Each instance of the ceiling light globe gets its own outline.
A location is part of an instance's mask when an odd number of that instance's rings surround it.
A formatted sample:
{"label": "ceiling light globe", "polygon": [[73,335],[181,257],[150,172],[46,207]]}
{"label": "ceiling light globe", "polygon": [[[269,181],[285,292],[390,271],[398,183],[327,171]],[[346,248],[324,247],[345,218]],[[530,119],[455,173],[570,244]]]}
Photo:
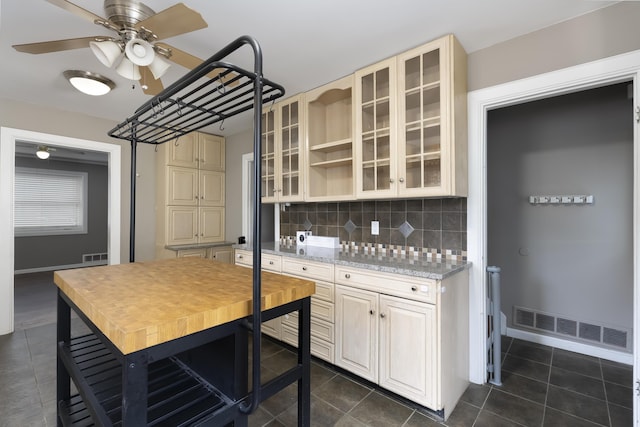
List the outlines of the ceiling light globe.
{"label": "ceiling light globe", "polygon": [[155,55],[153,47],[150,43],[141,39],[135,38],[126,43],[125,49],[125,53],[128,59],[135,64],[139,66],[147,66],[153,62]]}
{"label": "ceiling light globe", "polygon": [[99,74],[78,70],[66,70],[63,74],[73,87],[85,94],[93,96],[98,96],[106,94],[115,87],[115,83],[109,79]]}
{"label": "ceiling light globe", "polygon": [[48,158],[49,158],[50,154],[46,146],[39,146],[37,151],[36,154],[37,157],[44,160]]}

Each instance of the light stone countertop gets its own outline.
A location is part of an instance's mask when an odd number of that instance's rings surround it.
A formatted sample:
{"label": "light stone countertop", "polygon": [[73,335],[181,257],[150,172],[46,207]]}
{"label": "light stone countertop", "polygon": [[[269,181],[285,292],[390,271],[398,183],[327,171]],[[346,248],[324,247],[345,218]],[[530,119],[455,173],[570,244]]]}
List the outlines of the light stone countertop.
{"label": "light stone countertop", "polygon": [[177,245],[166,245],[164,249],[176,251],[183,250],[200,249],[204,249],[214,247],[218,247],[231,246],[235,244],[232,242],[216,242],[212,243],[193,244]]}
{"label": "light stone countertop", "polygon": [[[390,273],[439,280],[471,267],[471,263],[464,261],[456,261],[444,259],[436,259],[424,257],[398,256],[378,253],[372,254],[357,252],[347,252],[336,249],[307,246],[298,247],[281,245],[271,242],[261,243],[262,253],[329,263]],[[234,249],[252,250],[252,246],[233,244]]]}

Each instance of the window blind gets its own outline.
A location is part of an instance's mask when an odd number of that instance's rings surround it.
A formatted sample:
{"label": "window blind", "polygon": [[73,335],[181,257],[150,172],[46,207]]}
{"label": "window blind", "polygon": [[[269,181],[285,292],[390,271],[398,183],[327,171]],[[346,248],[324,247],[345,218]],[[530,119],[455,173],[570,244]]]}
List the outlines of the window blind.
{"label": "window blind", "polygon": [[62,234],[78,234],[87,232],[87,184],[88,176],[86,172],[65,171],[44,169],[16,168],[15,179],[15,213],[14,217],[15,231],[16,236]]}

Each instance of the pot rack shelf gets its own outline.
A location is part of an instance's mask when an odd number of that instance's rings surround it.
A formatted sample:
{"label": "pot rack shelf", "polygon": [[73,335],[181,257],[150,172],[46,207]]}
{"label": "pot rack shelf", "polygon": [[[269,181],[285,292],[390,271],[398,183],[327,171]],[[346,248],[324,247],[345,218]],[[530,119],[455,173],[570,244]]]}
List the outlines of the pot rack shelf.
{"label": "pot rack shelf", "polygon": [[[261,134],[262,106],[284,96],[284,87],[265,78],[262,73],[262,51],[256,40],[249,36],[241,36],[140,107],[129,117],[108,132],[111,137],[131,141],[130,263],[135,261],[136,145],[142,143],[157,145],[173,141],[186,134],[217,123],[223,124],[226,119],[253,109],[253,136],[254,158],[261,159]],[[288,374],[286,379],[278,381],[277,387],[261,386],[260,367],[261,299],[261,245],[258,239],[253,245],[253,312],[251,322],[248,326],[253,330],[253,389],[250,396],[240,402],[242,412],[249,413],[257,407],[261,400],[261,393],[266,398],[296,379],[296,375]],[[261,236],[261,219],[260,211],[261,199],[261,162],[255,161],[254,166],[254,187],[253,236]],[[243,46],[247,46],[252,49],[253,70],[247,70],[224,60]],[[301,354],[298,359],[308,361],[310,356]],[[308,411],[304,410],[306,421],[298,421],[308,425]],[[302,372],[300,367],[296,372]]]}

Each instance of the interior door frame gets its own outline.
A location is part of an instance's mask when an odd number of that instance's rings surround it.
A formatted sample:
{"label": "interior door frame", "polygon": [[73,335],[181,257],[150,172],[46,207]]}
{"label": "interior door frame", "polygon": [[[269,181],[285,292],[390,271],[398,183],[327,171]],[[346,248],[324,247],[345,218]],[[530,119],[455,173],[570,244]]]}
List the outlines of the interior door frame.
{"label": "interior door frame", "polygon": [[[640,366],[638,346],[640,342],[640,292],[638,269],[640,263],[638,229],[640,218],[638,203],[640,194],[637,108],[639,96],[640,50],[639,50],[499,85],[470,92],[468,96],[469,130],[469,184],[467,228],[468,232],[468,260],[473,263],[470,278],[470,380],[476,383],[486,383],[487,344],[485,339],[487,307],[486,295],[487,239],[487,188],[486,165],[487,137],[487,112],[493,109],[625,81],[633,81],[635,118],[634,127],[634,190],[633,211],[634,308],[634,348],[632,357],[634,368],[634,384],[637,379]],[[638,398],[634,395],[634,419],[638,420]]]}
{"label": "interior door frame", "polygon": [[0,244],[0,336],[14,331],[14,207],[15,152],[16,142],[25,141],[32,143],[70,148],[103,152],[108,155],[108,231],[107,247],[109,264],[120,264],[121,206],[121,149],[120,145],[87,140],[6,127],[0,127],[0,234],[5,242],[10,242],[10,244]]}

